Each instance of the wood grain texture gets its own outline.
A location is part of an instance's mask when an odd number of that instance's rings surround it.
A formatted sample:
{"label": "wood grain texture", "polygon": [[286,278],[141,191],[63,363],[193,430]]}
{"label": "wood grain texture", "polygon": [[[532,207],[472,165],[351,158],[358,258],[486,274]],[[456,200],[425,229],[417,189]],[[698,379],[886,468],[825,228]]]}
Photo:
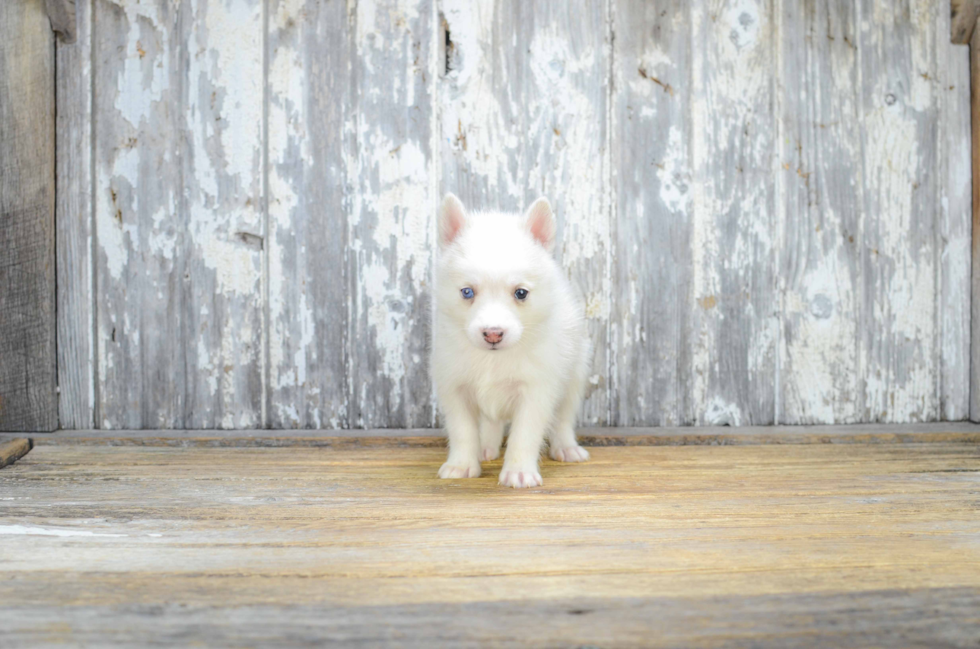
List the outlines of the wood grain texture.
{"label": "wood grain texture", "polygon": [[980,0],[950,0],[950,37],[952,42],[956,44],[970,44],[977,20],[980,16]]}
{"label": "wood grain texture", "polygon": [[436,132],[434,95],[437,72],[436,14],[434,0],[386,0],[379,2],[358,2],[352,24],[353,119],[347,124],[356,143],[346,169],[352,192],[347,229],[348,251],[347,281],[350,305],[348,382],[350,387],[348,411],[350,427],[411,427],[433,424],[436,415],[427,359],[431,305],[429,301],[437,201],[434,156]]}
{"label": "wood grain texture", "polygon": [[[884,589],[871,591],[741,596],[605,598],[563,597],[535,601],[449,602],[379,606],[350,606],[298,605],[289,609],[261,604],[217,609],[205,604],[101,607],[79,600],[68,623],[51,623],[63,614],[58,607],[7,606],[2,615],[10,638],[29,647],[77,643],[135,647],[150,640],[172,646],[195,638],[213,647],[282,647],[336,644],[352,647],[430,647],[436,645],[460,647],[540,647],[563,646],[638,647],[716,647],[797,648],[830,646],[844,648],[869,646],[900,649],[911,647],[971,647],[980,628],[972,614],[980,604],[980,592],[967,588]],[[72,584],[72,592],[81,592],[81,584]]]}
{"label": "wood grain texture", "polygon": [[691,105],[693,94],[691,79],[691,8],[672,2],[629,2],[614,3],[613,99],[611,108],[614,215],[613,313],[610,328],[613,421],[625,426],[651,422],[666,426],[691,423],[693,410],[692,377],[691,303],[693,299],[692,216]]}
{"label": "wood grain texture", "polygon": [[97,645],[160,642],[287,646],[333,639],[347,643],[433,646],[458,639],[476,645],[518,644],[632,646],[970,646],[976,639],[980,576],[980,528],[975,515],[975,490],[980,461],[972,444],[596,448],[591,463],[573,466],[544,461],[545,487],[523,493],[499,488],[491,475],[473,480],[439,481],[434,474],[443,458],[442,449],[221,449],[40,446],[0,475],[0,617],[8,643],[36,646],[83,640]]}
{"label": "wood grain texture", "polygon": [[97,275],[100,425],[106,427],[247,427],[261,425],[263,337],[262,281],[263,213],[263,14],[260,0],[228,4],[203,0],[176,4],[164,1],[136,3],[96,0],[96,223],[98,246]]}
{"label": "wood grain texture", "polygon": [[519,41],[526,44],[523,60],[521,96],[511,96],[521,105],[534,107],[524,115],[521,151],[527,176],[524,182],[524,207],[543,195],[549,198],[558,218],[557,258],[585,304],[588,332],[592,347],[591,366],[579,419],[582,425],[599,426],[610,424],[609,327],[612,249],[608,184],[611,167],[607,121],[610,78],[611,37],[607,1],[591,0],[577,4],[573,13],[558,3],[539,1],[522,5],[529,14],[520,17]]}
{"label": "wood grain texture", "polygon": [[780,189],[779,246],[781,318],[778,397],[780,423],[800,424],[824,422],[848,423],[861,420],[860,296],[862,268],[859,235],[864,212],[860,206],[862,154],[860,143],[858,27],[853,2],[782,2],[780,83],[784,89],[779,104],[780,145],[777,182]]}
{"label": "wood grain texture", "polygon": [[692,423],[698,406],[694,404],[692,341],[693,264],[692,163],[690,147],[694,89],[691,80],[691,8],[674,2],[637,2],[630,0],[613,4],[614,66],[611,117],[612,178],[614,250],[611,336],[612,420],[620,425],[657,424],[666,426]]}
{"label": "wood grain texture", "polygon": [[352,57],[351,8],[342,3],[290,2],[282,0],[269,5],[268,74],[268,197],[269,225],[267,259],[269,330],[268,425],[273,428],[344,428],[348,426],[348,384],[347,380],[349,304],[347,297],[348,249],[347,223],[351,197],[348,167],[353,148],[351,128],[353,87],[350,72]]}
{"label": "wood grain texture", "polygon": [[938,83],[942,107],[941,127],[945,135],[942,145],[945,150],[940,167],[941,178],[946,179],[941,200],[942,208],[939,240],[942,246],[940,256],[941,371],[941,393],[940,418],[951,421],[969,419],[970,410],[971,288],[971,270],[972,185],[970,104],[968,94],[964,90],[970,86],[970,68],[969,47],[947,43],[939,32],[940,63],[945,52],[945,68],[939,76]]}
{"label": "wood grain texture", "polygon": [[972,183],[972,231],[971,326],[970,417],[972,421],[980,421],[980,343],[980,286],[980,30],[975,30],[970,45],[971,105],[971,135]]}
{"label": "wood grain texture", "polygon": [[[178,6],[164,3],[123,4],[105,0],[95,0],[93,18],[94,131],[93,205],[96,248],[94,305],[98,426],[108,428],[180,427],[187,384],[183,369],[185,343],[180,336],[180,294],[187,283],[179,244],[187,225],[178,208],[183,194],[180,184],[180,122],[183,118],[181,45],[184,35],[179,33]],[[152,238],[154,248],[144,253]]]}
{"label": "wood grain texture", "polygon": [[913,5],[907,8],[871,0],[857,3],[858,19],[872,26],[859,34],[861,145],[863,149],[862,199],[864,210],[861,232],[855,239],[861,244],[861,368],[864,421],[926,421],[938,419],[940,364],[938,293],[940,200],[943,184],[935,171],[940,164],[941,143],[936,24],[939,5]]}
{"label": "wood grain texture", "polygon": [[439,6],[443,32],[445,61],[439,99],[442,108],[440,117],[441,191],[452,191],[471,209],[519,211],[524,208],[526,170],[522,167],[525,111],[513,94],[520,93],[524,79],[522,62],[527,54],[527,38],[520,30],[531,4],[510,1],[498,3],[488,1],[470,2],[443,0]]}
{"label": "wood grain texture", "polygon": [[32,449],[32,442],[28,439],[23,438],[13,439],[14,440],[0,442],[0,468],[7,466],[12,464],[25,455]]}
{"label": "wood grain texture", "polygon": [[27,431],[50,431],[58,426],[58,413],[56,373],[54,209],[55,194],[54,91],[54,42],[42,0],[24,0],[0,5],[0,430]]}
{"label": "wood grain texture", "polygon": [[56,225],[57,281],[57,336],[59,407],[60,427],[67,429],[90,428],[96,426],[95,327],[96,303],[93,282],[94,239],[92,189],[92,41],[91,1],[77,4],[77,40],[74,44],[56,43],[56,89],[57,111],[56,134],[57,161]]}
{"label": "wood grain texture", "polygon": [[769,424],[774,422],[779,304],[776,289],[776,196],[773,176],[776,145],[774,105],[776,89],[770,67],[779,49],[778,31],[774,21],[773,3],[767,0],[747,0],[714,5],[707,11],[691,11],[691,42],[705,46],[692,46],[690,70],[693,97],[691,110],[692,200],[692,233],[693,297],[682,306],[692,313],[690,331],[692,341],[691,378],[685,389],[691,393],[691,407],[685,418],[696,424],[733,425]]}

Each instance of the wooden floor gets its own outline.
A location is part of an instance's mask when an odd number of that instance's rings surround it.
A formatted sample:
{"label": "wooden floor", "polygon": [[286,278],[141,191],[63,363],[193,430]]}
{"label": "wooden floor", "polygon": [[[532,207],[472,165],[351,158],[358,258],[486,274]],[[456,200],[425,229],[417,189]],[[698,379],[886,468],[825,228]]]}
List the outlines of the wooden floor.
{"label": "wooden floor", "polygon": [[262,448],[70,443],[38,446],[0,473],[0,646],[310,646],[332,641],[355,645],[442,646],[804,646],[977,647],[980,642],[980,447],[973,442],[917,442],[716,446],[612,446],[592,448],[593,461],[580,466],[543,461],[544,487],[526,492],[497,487],[499,461],[486,466],[483,478],[443,482],[434,477],[445,453],[431,444]]}

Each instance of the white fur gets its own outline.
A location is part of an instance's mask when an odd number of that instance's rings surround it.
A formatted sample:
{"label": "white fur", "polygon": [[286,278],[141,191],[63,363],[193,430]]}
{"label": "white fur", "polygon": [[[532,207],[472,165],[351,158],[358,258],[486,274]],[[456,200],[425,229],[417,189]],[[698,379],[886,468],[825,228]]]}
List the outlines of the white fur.
{"label": "white fur", "polygon": [[[539,198],[524,215],[493,212],[467,214],[459,200],[450,193],[444,200],[439,219],[439,252],[436,271],[434,322],[432,329],[432,371],[450,442],[448,458],[439,471],[440,478],[479,477],[482,462],[498,458],[506,421],[512,423],[499,482],[510,487],[534,487],[543,484],[537,461],[547,432],[552,459],[576,463],[589,459],[588,452],[575,442],[574,419],[581,401],[590,353],[583,307],[552,255],[556,226],[549,203]],[[514,294],[519,287],[529,291],[525,301],[518,300]],[[493,345],[482,334],[488,329],[491,342],[502,329],[502,340]],[[476,295],[467,301],[460,292],[468,286]]]}

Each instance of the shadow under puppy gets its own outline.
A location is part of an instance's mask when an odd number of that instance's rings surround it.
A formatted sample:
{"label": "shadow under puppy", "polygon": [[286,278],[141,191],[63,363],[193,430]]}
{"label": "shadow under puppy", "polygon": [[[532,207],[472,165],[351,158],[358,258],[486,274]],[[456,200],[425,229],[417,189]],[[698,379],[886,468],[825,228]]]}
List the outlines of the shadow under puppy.
{"label": "shadow under puppy", "polygon": [[552,255],[556,231],[555,217],[547,200],[538,198],[523,215],[497,212],[468,213],[457,197],[449,193],[443,200],[438,221],[439,232],[432,348],[432,372],[450,443],[448,458],[439,471],[439,478],[471,478],[481,476],[481,462],[498,458],[506,422],[512,423],[499,484],[512,487],[536,487],[543,483],[538,467],[539,455],[547,433],[552,459],[568,462],[588,461],[590,454],[575,441],[574,419],[581,402],[590,353],[583,307]]}

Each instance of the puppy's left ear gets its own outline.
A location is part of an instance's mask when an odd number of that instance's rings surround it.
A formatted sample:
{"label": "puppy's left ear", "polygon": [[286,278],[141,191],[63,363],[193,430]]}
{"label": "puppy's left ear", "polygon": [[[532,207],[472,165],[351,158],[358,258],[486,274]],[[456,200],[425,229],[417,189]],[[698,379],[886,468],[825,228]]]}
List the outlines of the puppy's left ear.
{"label": "puppy's left ear", "polygon": [[525,215],[525,227],[532,237],[549,252],[553,252],[557,227],[555,218],[548,200],[542,197],[536,200],[528,209]]}
{"label": "puppy's left ear", "polygon": [[467,225],[467,219],[465,209],[460,200],[453,193],[446,193],[441,206],[438,219],[439,243],[441,248],[446,248],[458,237]]}

